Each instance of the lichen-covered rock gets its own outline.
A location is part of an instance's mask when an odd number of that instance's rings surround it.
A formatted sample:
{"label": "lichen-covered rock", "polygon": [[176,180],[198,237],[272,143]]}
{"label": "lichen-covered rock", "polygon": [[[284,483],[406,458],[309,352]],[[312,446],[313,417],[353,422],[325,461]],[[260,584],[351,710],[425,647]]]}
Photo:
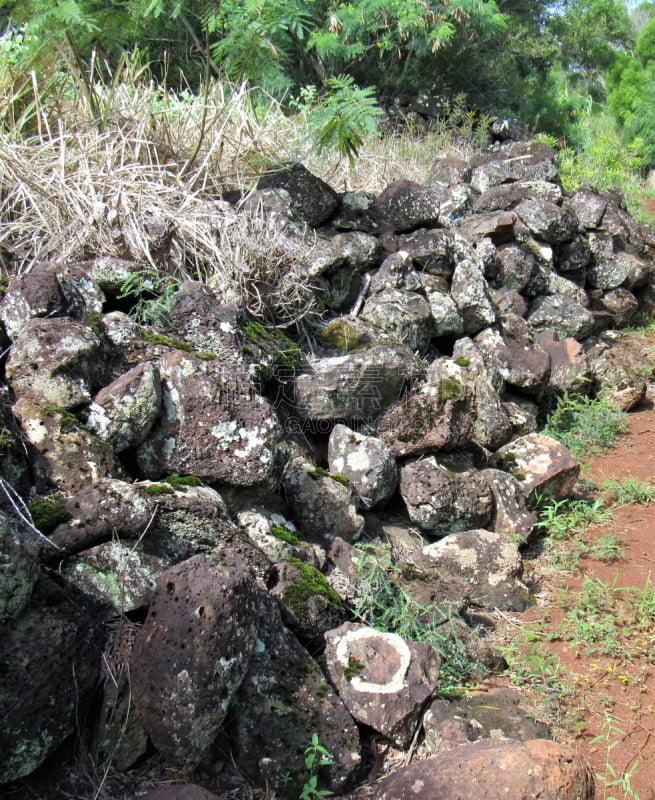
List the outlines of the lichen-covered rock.
{"label": "lichen-covered rock", "polygon": [[20,332],[29,320],[38,317],[74,317],[82,321],[85,314],[85,305],[82,297],[66,274],[67,270],[60,265],[53,262],[44,262],[35,265],[29,272],[14,276],[10,279],[5,293],[0,301],[0,318],[10,339],[16,340]]}
{"label": "lichen-covered rock", "polygon": [[380,330],[406,346],[413,352],[426,353],[434,331],[430,305],[422,295],[412,292],[387,289],[372,296],[367,300],[362,313],[362,319],[374,325]]}
{"label": "lichen-covered rock", "polygon": [[516,439],[502,447],[493,455],[492,464],[511,473],[518,481],[526,497],[532,496],[536,493],[556,499],[562,499],[571,494],[580,470],[580,463],[567,447],[551,437],[538,433],[532,433]]}
{"label": "lichen-covered rock", "polygon": [[607,197],[590,187],[585,186],[578,189],[568,196],[564,202],[564,206],[572,211],[582,226],[588,230],[599,229],[607,206],[608,201]]}
{"label": "lichen-covered rock", "polygon": [[298,559],[314,567],[321,569],[326,565],[326,555],[324,549],[318,545],[302,541],[300,537],[300,533],[293,522],[280,514],[261,506],[236,513],[236,522],[257,548],[261,550],[269,560],[273,564],[293,558]]}
{"label": "lichen-covered rock", "polygon": [[368,289],[369,296],[388,290],[400,290],[413,292],[420,291],[422,287],[421,279],[411,260],[407,251],[401,249],[386,257],[379,268],[372,276]]}
{"label": "lichen-covered rock", "polygon": [[364,529],[364,518],[357,513],[355,499],[351,488],[302,458],[296,458],[287,465],[283,478],[284,489],[295,520],[302,533],[303,538],[324,545],[331,539],[338,536],[349,542],[355,541]]}
{"label": "lichen-covered rock", "polygon": [[447,571],[457,575],[469,583],[472,603],[477,606],[523,611],[532,602],[528,588],[520,581],[523,565],[517,545],[506,535],[482,529],[455,532],[423,548],[423,554],[432,559]]}
{"label": "lichen-covered rock", "polygon": [[399,458],[440,450],[447,451],[466,446],[471,440],[473,429],[470,407],[473,393],[470,386],[456,375],[444,374],[437,382],[425,384],[421,390],[390,409],[377,420],[376,432],[385,442],[393,456]]}
{"label": "lichen-covered rock", "polygon": [[86,429],[73,413],[51,406],[34,402],[23,396],[14,404],[13,409],[29,447],[36,488],[39,493],[46,493],[54,487],[72,495],[90,482],[109,477],[121,478],[123,471],[110,446]]}
{"label": "lichen-covered rock", "polygon": [[170,567],[171,563],[148,551],[141,542],[123,541],[117,539],[85,550],[74,558],[68,558],[61,568],[61,572],[71,584],[76,586],[87,595],[93,597],[99,604],[109,606],[119,615],[146,606],[160,574]]}
{"label": "lichen-covered rock", "polygon": [[549,730],[546,725],[535,720],[528,711],[521,708],[521,693],[515,690],[502,688],[492,689],[488,691],[474,692],[469,696],[459,698],[455,701],[439,699],[432,702],[423,717],[426,744],[430,753],[436,755],[459,745],[485,738],[499,738],[526,741],[539,738],[544,739],[549,738]]}
{"label": "lichen-covered rock", "polygon": [[444,382],[455,380],[462,387],[462,391],[471,397],[469,407],[473,420],[473,438],[482,446],[493,450],[507,442],[511,435],[511,427],[508,416],[501,403],[500,394],[504,388],[504,383],[500,375],[489,372],[479,349],[470,338],[465,337],[458,340],[454,346],[452,359],[442,358],[436,360],[429,366],[427,378],[430,384],[439,386]]}
{"label": "lichen-covered rock", "polygon": [[594,318],[591,312],[574,300],[567,296],[558,294],[550,296],[542,296],[533,301],[527,320],[530,326],[536,331],[547,329],[553,329],[560,339],[569,337],[579,340],[584,340],[594,329]]}
{"label": "lichen-covered rock", "polygon": [[383,222],[396,232],[410,231],[423,227],[432,227],[436,225],[439,217],[439,194],[433,189],[402,178],[389,186],[375,199],[375,210]]}
{"label": "lichen-covered rock", "polygon": [[497,152],[483,153],[469,160],[472,170],[471,185],[479,192],[485,192],[489,187],[509,182],[526,180],[558,182],[559,171],[557,151],[545,144],[532,141],[521,141],[503,147]]}
{"label": "lichen-covered rock", "polygon": [[479,473],[486,478],[494,499],[494,511],[489,525],[489,529],[508,537],[514,542],[519,544],[528,540],[534,529],[537,519],[527,508],[524,494],[520,484],[511,474],[500,470],[486,469]]}
{"label": "lichen-covered rock", "polygon": [[397,486],[398,480],[398,468],[394,457],[389,449],[381,439],[359,433],[342,424],[336,424],[329,439],[328,458],[330,472],[345,476],[349,481],[351,487],[355,492],[360,509],[367,510],[384,503],[391,498]]}
{"label": "lichen-covered rock", "polygon": [[355,720],[372,728],[401,747],[407,747],[412,739],[422,708],[437,690],[441,661],[437,649],[425,644],[407,641],[395,634],[376,630],[367,626],[346,623],[340,627],[326,634],[327,643],[325,657],[328,678],[337,688],[339,695]]}
{"label": "lichen-covered rock", "polygon": [[644,361],[642,346],[632,347],[622,338],[620,333],[611,331],[604,334],[598,341],[590,342],[590,346],[585,351],[595,383],[604,398],[623,410],[628,411],[634,408],[644,399],[647,389],[646,383],[640,374]]}
{"label": "lichen-covered rock", "polygon": [[327,184],[309,171],[301,163],[288,164],[269,171],[259,179],[257,186],[259,190],[280,188],[286,190],[291,198],[291,206],[294,216],[313,227],[318,227],[324,224],[336,210],[339,204],[339,198],[336,192]]}
{"label": "lichen-covered rock", "polygon": [[497,251],[500,268],[499,275],[494,282],[494,286],[501,286],[507,289],[514,289],[519,292],[523,291],[528,285],[537,268],[536,257],[529,249],[513,242],[499,246]]}
{"label": "lichen-covered rock", "polygon": [[158,415],[162,398],[161,385],[157,368],[148,361],[135,367],[105,387],[97,394],[89,408],[86,420],[86,427],[104,441],[108,442],[116,453],[140,445],[147,437]]}
{"label": "lichen-covered rock", "polygon": [[534,198],[556,204],[562,199],[562,189],[556,184],[545,181],[523,181],[490,187],[475,200],[473,206],[476,213],[489,213],[499,211],[505,211],[513,209],[525,200]]}
{"label": "lichen-covered rock", "polygon": [[83,550],[115,535],[124,538],[136,540],[146,531],[155,510],[154,502],[138,486],[118,480],[106,478],[85,486],[64,502],[64,507],[70,516],[70,520],[57,526],[50,538],[59,549],[55,555],[59,556]]}
{"label": "lichen-covered rock", "polygon": [[537,334],[536,338],[540,346],[550,356],[550,371],[548,379],[548,387],[556,391],[563,392],[567,391],[584,392],[590,384],[591,374],[587,359],[582,345],[575,339],[568,337],[557,341],[553,331],[547,330]]}
{"label": "lichen-covered rock", "polygon": [[638,256],[620,249],[616,246],[612,236],[603,232],[589,234],[588,239],[593,258],[587,269],[587,278],[592,287],[604,290],[614,289],[622,285],[629,289],[645,285],[648,280],[650,269],[644,260]]}
{"label": "lichen-covered rock", "polygon": [[[451,277],[458,258],[457,250],[458,240],[451,232],[441,229],[420,229],[410,233],[398,236],[397,241],[400,253],[406,254],[410,261],[421,277],[427,276],[445,279],[447,282]],[[474,249],[467,245],[470,256]]]}
{"label": "lichen-covered rock", "polygon": [[639,302],[633,293],[624,288],[618,288],[603,293],[592,305],[593,310],[601,310],[609,315],[609,327],[616,328],[623,328],[629,325],[639,310]]}
{"label": "lichen-covered rock", "polygon": [[558,247],[555,262],[558,271],[574,279],[582,285],[586,281],[587,268],[591,260],[592,254],[586,237],[579,235],[575,235],[571,241],[563,243]]}
{"label": "lichen-covered rock", "polygon": [[512,211],[501,211],[490,214],[482,214],[463,219],[460,224],[460,229],[471,236],[490,240],[495,245],[500,245],[512,241],[516,238],[515,233],[515,227],[517,220],[517,215]]}
{"label": "lichen-covered rock", "polygon": [[[92,609],[70,588],[65,592],[43,577],[35,589],[32,606],[13,622],[0,626],[0,662],[2,666],[2,679],[0,683],[0,784],[29,775],[73,732],[80,717],[86,712],[89,695],[97,680],[103,643],[99,621],[94,618]],[[53,604],[53,599],[64,601]]]}
{"label": "lichen-covered rock", "polygon": [[439,291],[429,287],[426,292],[433,322],[434,337],[451,336],[462,334],[464,329],[464,324],[462,316],[455,302],[450,294],[443,290]]}
{"label": "lichen-covered rock", "polygon": [[551,244],[560,244],[571,240],[576,232],[577,228],[577,221],[574,215],[554,203],[539,197],[531,197],[522,201],[515,209],[517,214],[534,236]]}
{"label": "lichen-covered rock", "polygon": [[247,672],[231,705],[231,722],[229,730],[235,761],[239,769],[261,786],[272,788],[279,797],[296,798],[308,778],[303,752],[312,742],[312,735],[317,734],[320,745],[327,749],[333,763],[319,770],[319,788],[339,792],[353,782],[361,763],[359,733],[350,715],[316,663],[283,624],[276,601],[261,591],[260,596],[260,623],[257,643]]}
{"label": "lichen-covered rock", "polygon": [[93,384],[100,380],[102,367],[100,341],[90,328],[67,318],[34,319],[26,322],[11,349],[6,368],[8,382],[18,399],[25,398],[37,403],[65,410],[70,410],[90,402]]}
{"label": "lichen-covered rock", "polygon": [[174,349],[160,358],[159,369],[162,383],[164,414],[151,435],[137,450],[137,461],[144,477],[155,479],[170,473],[194,475],[210,483],[246,486],[267,484],[272,478],[275,463],[276,445],[281,433],[281,426],[269,402],[255,393],[253,386],[244,373],[204,360]]}
{"label": "lichen-covered rock", "polygon": [[296,409],[302,420],[315,422],[319,426],[322,421],[356,420],[370,421],[378,417],[386,408],[399,399],[408,383],[419,375],[419,370],[411,350],[400,345],[392,346],[378,345],[356,353],[317,359],[311,362],[309,370],[296,377]]}
{"label": "lichen-covered rock", "polygon": [[537,797],[541,800],[591,800],[595,797],[594,780],[591,769],[581,756],[568,747],[551,741],[533,740],[524,743],[509,739],[485,739],[480,741],[465,744],[396,771],[379,783],[373,796],[375,800],[478,800],[482,797],[502,797],[506,800],[523,800]]}
{"label": "lichen-covered rock", "polygon": [[0,473],[18,494],[24,497],[28,495],[31,483],[26,452],[21,438],[19,425],[11,410],[9,387],[0,385]]}
{"label": "lichen-covered rock", "polygon": [[346,611],[339,595],[331,586],[323,574],[314,567],[294,558],[278,563],[275,570],[276,581],[270,588],[271,594],[281,600],[284,622],[311,653],[318,653],[323,649],[325,632],[341,624],[346,619]]}
{"label": "lichen-covered rock", "polygon": [[338,311],[348,309],[356,300],[362,288],[364,271],[377,266],[382,249],[380,242],[377,238],[361,232],[353,231],[334,235],[328,238],[320,238],[313,243],[306,267],[308,276],[312,281],[315,293],[328,309]]}
{"label": "lichen-covered rock", "polygon": [[482,329],[493,324],[496,319],[496,310],[492,300],[489,288],[480,264],[468,259],[459,262],[454,272],[451,284],[451,295],[457,306],[462,317],[464,332],[469,335],[473,335]]}
{"label": "lichen-covered rock", "polygon": [[503,320],[501,328],[488,328],[480,332],[474,340],[482,355],[486,365],[500,374],[509,387],[513,387],[531,395],[540,396],[547,383],[550,367],[550,356],[535,341],[534,336],[523,319],[508,313]]}
{"label": "lichen-covered rock", "polygon": [[137,635],[130,661],[133,698],[140,718],[156,748],[167,758],[187,769],[193,769],[205,755],[226,716],[231,700],[246,673],[256,639],[259,615],[255,579],[243,564],[223,565],[218,557],[197,556],[161,574],[144,626]]}
{"label": "lichen-covered rock", "polygon": [[28,603],[39,574],[37,534],[32,531],[20,520],[9,516],[0,510],[0,625],[16,618]]}
{"label": "lichen-covered rock", "polygon": [[400,491],[407,508],[410,519],[423,530],[437,536],[484,526],[489,522],[493,509],[493,499],[485,479],[480,477],[475,471],[456,473],[441,464],[433,456],[402,466],[400,472]]}
{"label": "lichen-covered rock", "polygon": [[447,151],[438,155],[430,168],[429,179],[429,183],[436,187],[443,188],[469,182],[471,177],[471,169],[467,161],[455,153]]}

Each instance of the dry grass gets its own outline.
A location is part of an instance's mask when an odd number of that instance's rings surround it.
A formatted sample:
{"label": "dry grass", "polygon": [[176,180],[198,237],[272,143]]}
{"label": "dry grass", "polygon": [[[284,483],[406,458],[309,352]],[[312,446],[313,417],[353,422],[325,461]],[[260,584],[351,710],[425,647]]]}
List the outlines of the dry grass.
{"label": "dry grass", "polygon": [[[276,324],[289,324],[309,310],[312,298],[305,267],[311,257],[311,244],[297,236],[287,236],[261,214],[241,214],[219,199],[227,189],[249,194],[263,170],[273,164],[298,160],[337,189],[378,192],[400,177],[424,182],[436,153],[456,144],[464,155],[474,141],[473,129],[456,132],[452,125],[427,136],[371,137],[362,148],[355,169],[335,154],[319,158],[313,145],[306,114],[285,115],[280,106],[260,92],[214,80],[201,97],[185,91],[177,94],[148,80],[144,70],[124,63],[111,81],[94,81],[91,100],[81,81],[52,71],[40,85],[35,73],[21,82],[6,72],[0,74],[0,101],[4,101],[4,134],[0,134],[0,251],[6,272],[25,273],[37,262],[50,259],[64,263],[104,255],[129,259],[144,267],[210,282],[225,300],[241,302],[256,316]],[[24,136],[28,118],[31,135]]]}

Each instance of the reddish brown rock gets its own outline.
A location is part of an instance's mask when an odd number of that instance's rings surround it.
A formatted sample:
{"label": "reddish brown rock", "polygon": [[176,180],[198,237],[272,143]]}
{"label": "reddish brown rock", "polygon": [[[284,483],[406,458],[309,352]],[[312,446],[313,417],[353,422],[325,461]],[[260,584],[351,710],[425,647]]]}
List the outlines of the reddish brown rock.
{"label": "reddish brown rock", "polygon": [[224,567],[216,557],[195,556],[161,574],[145,624],[137,636],[130,662],[133,698],[140,718],[156,748],[167,758],[187,769],[196,767],[216,736],[234,695],[246,672],[257,635],[258,605],[255,579],[242,563]]}
{"label": "reddish brown rock", "polygon": [[593,800],[595,794],[593,774],[585,760],[568,747],[546,740],[531,740],[525,743],[509,739],[487,739],[456,747],[439,756],[420,761],[394,773],[380,783],[374,795],[374,800],[479,800],[483,798],[502,798],[506,800],[526,800],[533,797],[542,800]]}

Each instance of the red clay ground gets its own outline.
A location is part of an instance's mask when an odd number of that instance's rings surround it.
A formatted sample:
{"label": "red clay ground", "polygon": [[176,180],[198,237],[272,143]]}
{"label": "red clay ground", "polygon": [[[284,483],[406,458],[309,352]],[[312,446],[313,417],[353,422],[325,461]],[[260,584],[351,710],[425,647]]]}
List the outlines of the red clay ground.
{"label": "red clay ground", "polygon": [[[517,636],[533,630],[537,644],[525,645],[521,649],[558,657],[561,670],[561,678],[546,669],[542,690],[531,693],[535,714],[543,716],[545,711],[538,698],[555,694],[561,685],[571,689],[566,724],[555,729],[556,740],[569,743],[588,759],[596,773],[606,778],[597,782],[597,798],[655,800],[655,591],[655,505],[625,505],[613,511],[609,521],[586,532],[591,544],[607,534],[617,534],[624,542],[624,557],[608,562],[586,557],[572,571],[543,571],[539,576],[537,606],[524,615],[516,615],[511,618]],[[561,640],[561,622],[568,609],[578,604],[585,577],[588,585],[597,579],[611,586],[648,588],[647,596],[654,599],[645,622],[639,630],[629,626],[628,641],[639,653],[633,656],[606,657],[594,652],[586,655],[583,641],[571,644]],[[583,476],[600,488],[608,478],[632,477],[651,483],[655,477],[655,407],[649,399],[629,415],[629,432],[621,438],[616,448],[585,466]],[[618,784],[624,774],[633,769],[627,788]],[[599,581],[591,588],[600,594],[602,585]],[[609,626],[619,617],[610,613]]]}

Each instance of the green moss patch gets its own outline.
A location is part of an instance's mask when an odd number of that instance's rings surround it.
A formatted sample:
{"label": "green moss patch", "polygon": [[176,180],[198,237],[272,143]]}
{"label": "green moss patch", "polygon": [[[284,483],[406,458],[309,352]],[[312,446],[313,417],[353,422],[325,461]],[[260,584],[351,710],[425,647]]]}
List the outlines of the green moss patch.
{"label": "green moss patch", "polygon": [[70,521],[72,516],[65,507],[65,499],[61,496],[54,496],[50,497],[37,499],[28,504],[28,510],[36,528],[46,535],[52,533],[58,525]]}
{"label": "green moss patch", "polygon": [[300,574],[289,585],[282,594],[283,601],[301,623],[307,623],[307,601],[314,596],[321,596],[334,606],[342,607],[342,602],[338,593],[332,588],[323,574],[317,569],[303,562],[299,559],[291,558],[285,562],[282,573],[282,579],[286,581],[291,577],[286,571],[287,564]]}

